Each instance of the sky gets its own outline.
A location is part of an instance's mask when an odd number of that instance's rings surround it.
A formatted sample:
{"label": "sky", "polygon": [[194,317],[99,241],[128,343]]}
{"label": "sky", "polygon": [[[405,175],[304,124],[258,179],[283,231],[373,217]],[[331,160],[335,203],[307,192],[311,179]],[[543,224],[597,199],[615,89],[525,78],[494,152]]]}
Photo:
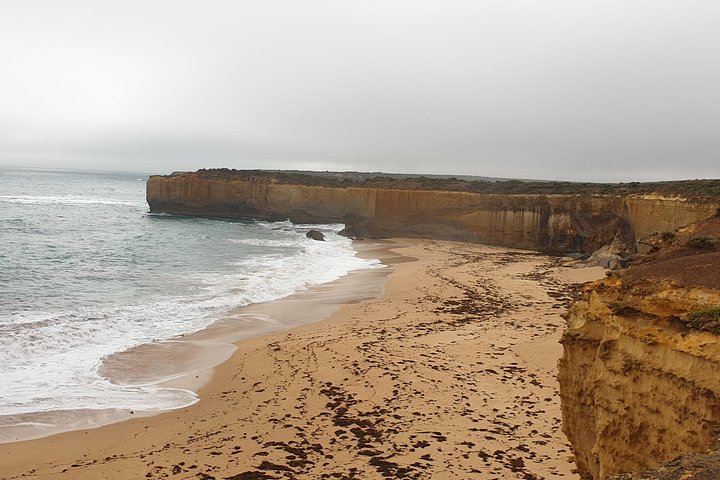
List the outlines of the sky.
{"label": "sky", "polygon": [[720,3],[716,0],[355,0],[116,0],[0,0],[0,165],[138,171],[158,173],[214,167],[373,171],[592,181],[644,181],[720,177]]}

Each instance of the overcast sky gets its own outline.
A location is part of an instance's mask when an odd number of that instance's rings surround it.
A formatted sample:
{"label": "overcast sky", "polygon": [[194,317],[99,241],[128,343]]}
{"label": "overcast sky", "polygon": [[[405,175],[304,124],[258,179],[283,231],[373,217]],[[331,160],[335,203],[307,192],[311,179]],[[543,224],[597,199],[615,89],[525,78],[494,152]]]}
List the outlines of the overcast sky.
{"label": "overcast sky", "polygon": [[211,1],[165,0],[0,0],[0,165],[42,166],[166,172],[210,167],[315,169],[464,174],[504,177],[604,181],[625,181],[720,177],[720,4],[718,0],[564,0],[378,0],[215,0]]}

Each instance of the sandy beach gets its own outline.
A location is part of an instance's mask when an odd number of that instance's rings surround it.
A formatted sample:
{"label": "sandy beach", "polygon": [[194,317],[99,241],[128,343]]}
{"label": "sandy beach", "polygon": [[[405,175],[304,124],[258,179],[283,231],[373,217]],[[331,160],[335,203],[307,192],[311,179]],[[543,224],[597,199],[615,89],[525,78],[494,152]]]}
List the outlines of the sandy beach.
{"label": "sandy beach", "polygon": [[2,444],[0,456],[0,478],[83,479],[353,479],[410,478],[437,479],[574,478],[570,448],[560,429],[560,410],[555,366],[563,350],[558,343],[564,322],[561,316],[573,295],[569,285],[604,276],[601,268],[564,268],[556,259],[532,252],[449,242],[398,239],[390,242],[389,273],[381,293],[345,281],[342,288],[362,290],[349,304],[346,294],[331,295],[331,289],[301,302],[273,302],[254,307],[254,313],[286,319],[289,329],[253,338],[234,338],[229,320],[211,333],[235,342],[235,351],[222,350],[229,359],[212,370],[212,378],[199,391],[201,401],[193,406],[153,416],[136,418],[95,429],[74,431],[30,441]]}

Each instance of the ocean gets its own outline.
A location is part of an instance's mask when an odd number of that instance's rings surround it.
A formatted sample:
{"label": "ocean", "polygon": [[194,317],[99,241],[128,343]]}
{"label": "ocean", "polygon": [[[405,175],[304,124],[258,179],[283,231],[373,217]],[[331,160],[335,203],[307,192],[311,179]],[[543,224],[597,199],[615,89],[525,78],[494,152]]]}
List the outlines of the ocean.
{"label": "ocean", "polygon": [[[190,390],[164,388],[155,382],[119,383],[103,377],[102,364],[109,356],[143,344],[161,341],[201,330],[237,307],[277,299],[316,285],[328,283],[356,270],[379,267],[379,261],[357,257],[350,240],[336,234],[343,225],[295,225],[288,222],[226,221],[149,213],[145,198],[145,175],[11,168],[0,168],[0,417],[50,412],[113,409],[155,411],[183,407],[198,400]],[[310,240],[304,235],[311,227],[325,233],[326,242]]]}

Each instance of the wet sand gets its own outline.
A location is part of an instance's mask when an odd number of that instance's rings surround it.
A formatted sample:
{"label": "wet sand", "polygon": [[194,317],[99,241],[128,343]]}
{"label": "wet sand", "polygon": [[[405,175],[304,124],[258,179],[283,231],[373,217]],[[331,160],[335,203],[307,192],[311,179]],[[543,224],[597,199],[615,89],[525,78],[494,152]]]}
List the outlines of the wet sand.
{"label": "wet sand", "polygon": [[[203,330],[164,341],[141,345],[105,358],[99,372],[110,382],[122,385],[145,385],[162,389],[181,390],[188,406],[198,401],[195,393],[212,378],[215,367],[230,358],[237,349],[237,342],[244,339],[255,338],[271,332],[286,330],[328,317],[343,305],[361,302],[379,296],[390,269],[384,268],[403,259],[391,252],[387,243],[374,241],[356,242],[355,248],[362,257],[382,260],[378,267],[355,271],[335,281],[315,286],[275,301],[250,305],[227,312],[222,318]],[[142,416],[155,415],[167,410],[80,409],[13,415],[0,415],[0,444],[33,439],[73,430],[90,429]]]}
{"label": "wet sand", "polygon": [[[561,432],[556,363],[562,352],[558,342],[563,325],[561,315],[572,296],[567,284],[603,276],[599,268],[571,270],[559,267],[556,260],[536,253],[449,242],[396,240],[394,266],[381,296],[365,295],[349,304],[342,294],[329,301],[331,288],[305,302],[272,302],[257,307],[256,314],[288,321],[330,318],[255,338],[240,339],[230,359],[215,368],[211,380],[199,390],[201,402],[186,408],[89,430],[81,430],[30,441],[4,444],[0,455],[0,477],[97,479],[158,478],[195,479],[349,478],[368,479],[393,478],[573,478],[570,448]],[[233,340],[232,327],[220,325],[211,340]],[[132,377],[134,368],[121,369],[119,360],[115,371]]]}

